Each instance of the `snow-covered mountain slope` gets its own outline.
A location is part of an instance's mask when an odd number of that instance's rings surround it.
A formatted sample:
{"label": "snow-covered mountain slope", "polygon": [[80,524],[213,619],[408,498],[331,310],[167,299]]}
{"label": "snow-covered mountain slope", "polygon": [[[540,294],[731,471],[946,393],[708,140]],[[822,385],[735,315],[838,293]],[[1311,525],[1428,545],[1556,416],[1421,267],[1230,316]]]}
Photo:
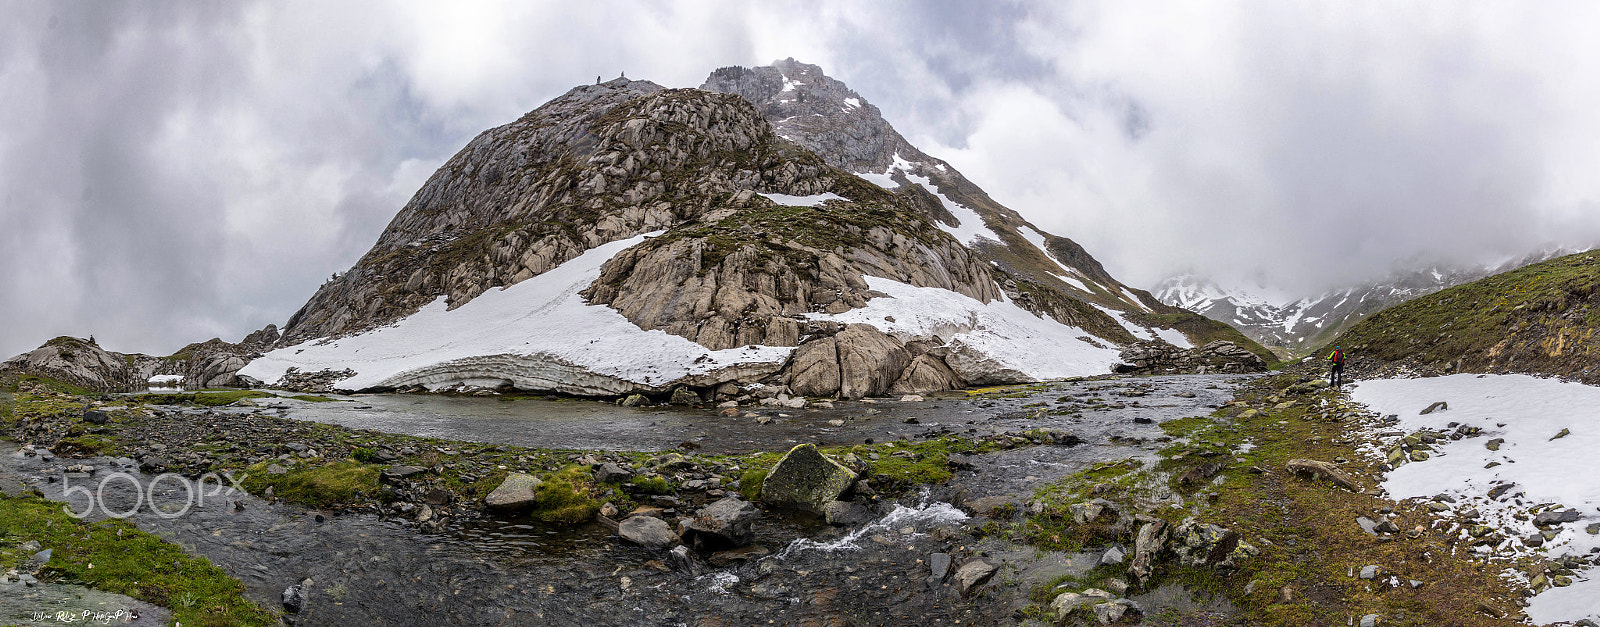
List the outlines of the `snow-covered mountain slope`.
{"label": "snow-covered mountain slope", "polygon": [[1387,308],[1440,290],[1571,253],[1567,249],[1553,248],[1518,258],[1477,267],[1454,267],[1437,264],[1420,264],[1414,269],[1395,272],[1378,281],[1333,290],[1314,295],[1295,295],[1249,283],[1227,286],[1190,274],[1175,276],[1161,282],[1153,293],[1161,302],[1199,313],[1209,318],[1229,324],[1260,343],[1286,355],[1299,355],[1325,343],[1365,317]]}
{"label": "snow-covered mountain slope", "polygon": [[[1119,283],[1075,243],[1035,229],[949,168],[905,143],[865,100],[816,70],[805,75],[778,73],[770,89],[779,106],[713,90],[671,89],[624,79],[575,89],[511,123],[482,133],[433,175],[356,266],[325,284],[289,322],[274,349],[242,372],[269,383],[336,380],[332,387],[348,390],[467,385],[602,395],[661,393],[683,385],[711,398],[750,384],[787,385],[809,395],[855,397],[1104,373],[1117,363],[1123,348],[1140,342],[1202,345],[1225,339],[1265,352],[1232,330]],[[810,86],[825,84],[838,101],[828,105],[859,126],[842,128],[768,120],[787,97],[822,107]]]}

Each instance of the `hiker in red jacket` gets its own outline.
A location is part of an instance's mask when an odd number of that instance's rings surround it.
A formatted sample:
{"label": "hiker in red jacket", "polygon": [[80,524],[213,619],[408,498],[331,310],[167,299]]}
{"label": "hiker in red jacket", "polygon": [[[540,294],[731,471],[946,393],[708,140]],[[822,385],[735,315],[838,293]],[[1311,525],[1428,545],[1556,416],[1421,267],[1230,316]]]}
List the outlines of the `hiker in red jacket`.
{"label": "hiker in red jacket", "polygon": [[1332,353],[1326,358],[1331,362],[1330,383],[1336,387],[1342,385],[1343,381],[1344,356],[1340,347],[1336,346]]}

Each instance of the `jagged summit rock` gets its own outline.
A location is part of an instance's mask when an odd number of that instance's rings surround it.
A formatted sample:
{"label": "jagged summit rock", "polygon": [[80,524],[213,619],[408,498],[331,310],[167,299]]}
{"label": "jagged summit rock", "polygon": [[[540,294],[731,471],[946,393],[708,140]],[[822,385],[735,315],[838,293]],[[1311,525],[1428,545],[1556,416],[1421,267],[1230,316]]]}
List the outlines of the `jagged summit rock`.
{"label": "jagged summit rock", "polygon": [[[1226,329],[1120,284],[1072,241],[1044,234],[992,200],[952,168],[909,145],[866,100],[814,67],[787,60],[775,68],[719,69],[704,89],[672,89],[625,79],[579,87],[514,121],[479,135],[428,180],[355,267],[329,281],[290,319],[274,349],[239,372],[271,383],[318,372],[337,389],[508,387],[589,395],[664,394],[685,386],[707,397],[722,383],[787,385],[808,395],[854,397],[1104,373],[1118,361],[1118,347],[1139,340],[1201,345]],[[804,112],[816,121],[804,125],[791,118]]]}

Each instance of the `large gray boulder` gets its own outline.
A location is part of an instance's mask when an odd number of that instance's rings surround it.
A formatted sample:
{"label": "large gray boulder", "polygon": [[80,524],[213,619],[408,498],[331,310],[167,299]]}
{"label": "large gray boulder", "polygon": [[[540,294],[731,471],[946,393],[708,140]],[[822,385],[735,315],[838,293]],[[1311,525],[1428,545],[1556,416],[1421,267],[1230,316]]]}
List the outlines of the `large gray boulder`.
{"label": "large gray boulder", "polygon": [[823,456],[813,444],[802,444],[791,449],[769,472],[762,484],[760,498],[765,503],[808,510],[821,514],[828,502],[839,500],[840,496],[850,489],[857,477],[856,473],[836,462]]}
{"label": "large gray boulder", "polygon": [[639,545],[655,549],[665,548],[679,543],[679,538],[665,521],[651,516],[635,515],[621,522],[618,526],[618,535],[624,539]]}
{"label": "large gray boulder", "polygon": [[796,395],[815,397],[836,395],[839,389],[839,372],[836,340],[832,336],[808,342],[797,348],[792,357],[789,368],[791,375],[789,387]]}
{"label": "large gray boulder", "polygon": [[871,326],[856,324],[848,327],[833,338],[837,342],[840,374],[839,397],[853,399],[884,394],[901,377],[911,359],[900,342]]}
{"label": "large gray boulder", "polygon": [[749,544],[753,537],[753,524],[761,515],[758,508],[736,496],[730,495],[700,510],[685,526],[685,542],[691,542],[697,549],[708,550],[743,546]]}
{"label": "large gray boulder", "polygon": [[533,507],[537,499],[536,492],[542,481],[536,477],[522,473],[510,473],[502,483],[485,498],[485,505],[493,509],[508,510],[528,509]]}
{"label": "large gray boulder", "polygon": [[961,379],[943,360],[931,354],[924,353],[913,358],[897,380],[888,390],[891,394],[918,394],[955,389],[963,387]]}

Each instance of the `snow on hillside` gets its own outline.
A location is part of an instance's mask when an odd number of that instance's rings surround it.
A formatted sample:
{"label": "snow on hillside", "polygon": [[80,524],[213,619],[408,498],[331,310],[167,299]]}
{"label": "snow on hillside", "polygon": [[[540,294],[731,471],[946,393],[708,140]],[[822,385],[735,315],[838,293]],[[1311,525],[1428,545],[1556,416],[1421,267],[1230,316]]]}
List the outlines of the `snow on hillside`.
{"label": "snow on hillside", "polygon": [[[1043,234],[1025,225],[1018,228],[1018,232],[1029,242],[1035,246],[1062,270],[1064,274],[1051,273],[1056,277],[1087,293],[1095,293],[1087,284],[1089,281],[1083,277],[1078,271],[1063,263],[1050,252]],[[1133,302],[1138,303],[1137,298]]]}
{"label": "snow on hillside", "polygon": [[913,168],[921,164],[908,161],[902,158],[896,153],[893,158],[893,162],[883,173],[856,173],[856,175],[885,189],[894,190],[900,186],[891,179],[896,171],[901,172],[908,180],[921,186],[938,198],[944,207],[960,224],[948,225],[941,221],[935,221],[935,225],[966,245],[973,245],[980,237],[995,242],[1003,241],[992,231],[988,228],[982,218],[972,209],[954,201],[938,191],[929,178],[913,174]]}
{"label": "snow on hillside", "polygon": [[[1480,522],[1502,532],[1509,538],[1504,546],[1492,549],[1497,555],[1542,553],[1553,557],[1568,554],[1585,555],[1600,548],[1600,507],[1600,476],[1591,466],[1600,447],[1600,388],[1524,375],[1483,375],[1461,374],[1444,377],[1363,381],[1355,385],[1351,398],[1384,415],[1399,415],[1398,429],[1410,433],[1424,428],[1450,432],[1457,423],[1482,428],[1483,436],[1458,440],[1441,439],[1429,459],[1400,466],[1389,473],[1381,486],[1392,499],[1425,498],[1446,493],[1457,500],[1449,505],[1453,514],[1477,508]],[[1580,572],[1571,586],[1551,588],[1531,598],[1527,614],[1534,624],[1600,618],[1600,571]],[[1520,540],[1540,533],[1528,516],[1534,508],[1553,513],[1573,509],[1578,520],[1550,527],[1559,532],[1537,549],[1526,548]],[[1439,400],[1448,403],[1448,410],[1422,415],[1418,412]],[[1488,497],[1490,489],[1507,484],[1514,486],[1496,499]],[[1485,442],[1503,438],[1497,450],[1490,450]],[[1374,448],[1368,452],[1382,457],[1383,452]]]}
{"label": "snow on hillside", "polygon": [[1023,373],[1036,380],[1103,374],[1119,361],[1119,349],[1097,346],[1079,338],[1090,336],[1086,331],[1037,316],[1009,302],[1001,301],[986,303],[949,290],[913,286],[885,278],[867,276],[868,288],[888,295],[869,300],[864,307],[837,314],[809,314],[812,319],[869,324],[902,340],[926,339],[938,334],[955,353],[946,361],[968,380],[981,379],[976,371],[961,372],[964,367],[1000,368]]}
{"label": "snow on hillside", "polygon": [[[272,351],[248,364],[240,373],[270,383],[278,381],[290,367],[303,372],[352,369],[357,374],[336,384],[341,390],[419,384],[435,389],[461,383],[494,387],[508,380],[518,388],[613,396],[642,389],[661,389],[728,371],[758,375],[778,371],[794,348],[762,346],[711,351],[687,339],[657,330],[642,330],[610,307],[586,304],[578,293],[595,280],[604,261],[653,234],[605,244],[542,274],[507,288],[491,290],[449,312],[443,297],[391,325],[345,338],[312,341]],[[1090,336],[1084,330],[1034,315],[1008,302],[984,303],[949,290],[915,287],[880,277],[867,277],[868,286],[889,296],[871,299],[865,307],[836,315],[814,314],[814,318],[869,324],[905,339],[927,339],[937,334],[953,349],[952,367],[973,381],[1003,371],[1037,379],[1104,374],[1118,361],[1118,349],[1097,346],[1078,338]],[[821,196],[774,198],[778,202],[821,202]]]}
{"label": "snow on hillside", "polygon": [[[692,341],[657,330],[645,331],[608,307],[585,304],[578,292],[595,281],[605,260],[656,233],[601,245],[549,271],[512,286],[489,291],[450,312],[442,297],[390,326],[331,341],[316,340],[272,351],[250,363],[239,373],[272,383],[293,366],[304,372],[351,369],[358,374],[337,384],[342,390],[418,384],[436,388],[463,382],[494,386],[509,376],[513,384],[523,389],[552,389],[588,394],[620,394],[642,387],[658,387],[684,378],[736,367],[777,371],[793,349],[789,347],[740,348],[710,351]],[[474,379],[484,369],[499,373],[490,381]]]}

